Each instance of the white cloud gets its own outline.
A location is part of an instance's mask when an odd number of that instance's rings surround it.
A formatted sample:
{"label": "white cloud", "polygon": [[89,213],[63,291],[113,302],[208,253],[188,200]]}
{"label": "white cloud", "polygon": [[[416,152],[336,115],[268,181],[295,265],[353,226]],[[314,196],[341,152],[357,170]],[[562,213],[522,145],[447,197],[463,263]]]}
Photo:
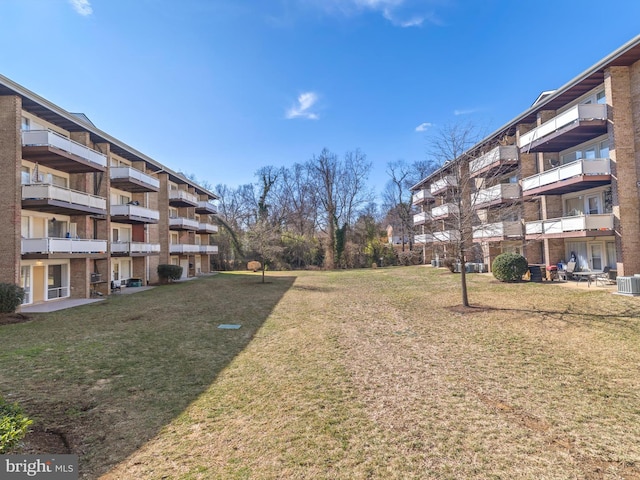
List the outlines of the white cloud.
{"label": "white cloud", "polygon": [[88,16],[92,14],[93,10],[89,1],[90,0],[69,0],[69,2],[77,13],[83,16]]}
{"label": "white cloud", "polygon": [[318,95],[313,92],[306,92],[299,95],[297,100],[297,104],[290,108],[285,115],[287,119],[299,118],[303,118],[315,120],[319,118],[317,114],[310,111],[310,110],[316,103],[318,99]]}
{"label": "white cloud", "polygon": [[472,114],[478,111],[477,109],[457,109],[453,112],[455,116]]}
{"label": "white cloud", "polygon": [[379,13],[392,24],[403,28],[420,26],[427,22],[441,26],[442,22],[434,12],[435,6],[447,6],[448,0],[299,0],[305,3],[320,8],[331,14],[337,13],[348,16],[369,12]]}
{"label": "white cloud", "polygon": [[426,122],[417,126],[415,129],[416,132],[423,132],[425,131],[433,125],[434,124]]}

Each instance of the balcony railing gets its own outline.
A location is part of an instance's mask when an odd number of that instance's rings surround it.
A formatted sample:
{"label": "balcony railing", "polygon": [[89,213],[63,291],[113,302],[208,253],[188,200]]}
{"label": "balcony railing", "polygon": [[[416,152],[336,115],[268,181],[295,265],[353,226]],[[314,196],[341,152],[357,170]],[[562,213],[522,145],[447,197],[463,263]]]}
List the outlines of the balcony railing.
{"label": "balcony railing", "polygon": [[494,223],[481,225],[473,227],[473,240],[480,240],[488,238],[497,238],[520,237],[522,236],[522,226],[521,222],[515,221],[505,221]]}
{"label": "balcony railing", "polygon": [[414,205],[418,205],[426,202],[435,200],[433,196],[430,191],[426,189],[422,189],[413,193],[412,198],[412,204]]}
{"label": "balcony railing", "polygon": [[103,253],[107,251],[107,240],[59,238],[47,237],[49,238],[28,238],[22,239],[22,254],[54,254],[58,253],[71,254],[80,254]]}
{"label": "balcony railing", "polygon": [[160,244],[149,243],[139,242],[111,242],[111,254],[151,254],[160,253]]}
{"label": "balcony railing", "polygon": [[523,192],[538,188],[575,177],[586,175],[611,175],[610,159],[605,158],[603,159],[581,159],[546,171],[523,179],[522,184]]}
{"label": "balcony railing", "polygon": [[448,217],[448,216],[459,213],[459,209],[457,205],[449,203],[433,208],[431,211],[431,215],[433,219]]}
{"label": "balcony railing", "polygon": [[218,225],[207,223],[200,222],[199,225],[198,232],[205,233],[209,233],[211,234],[218,233],[219,229]]}
{"label": "balcony railing", "polygon": [[419,234],[414,236],[414,243],[417,244],[425,244],[432,243],[433,241],[433,236],[430,234]]}
{"label": "balcony railing", "polygon": [[137,191],[158,191],[160,184],[158,179],[132,167],[126,166],[122,166],[118,167],[110,167],[110,178],[113,184],[121,185],[124,183],[128,183],[137,186],[132,190]]}
{"label": "balcony railing", "polygon": [[432,220],[431,215],[429,212],[419,212],[413,216],[413,219],[414,225],[422,225]]}
{"label": "balcony railing", "polygon": [[216,245],[200,245],[200,248],[199,253],[204,254],[217,254],[218,252],[218,246]]}
{"label": "balcony railing", "polygon": [[542,235],[559,234],[567,232],[586,231],[594,231],[601,230],[608,231],[613,229],[613,214],[596,214],[592,215],[584,215],[565,217],[529,222],[525,224],[526,235]]}
{"label": "balcony railing", "polygon": [[433,237],[434,241],[441,242],[451,242],[458,241],[460,237],[459,232],[455,231],[442,231],[438,232],[433,232]]}
{"label": "balcony railing", "polygon": [[107,157],[103,154],[70,139],[56,132],[49,130],[32,130],[22,132],[22,142],[23,146],[51,146],[81,158],[90,163],[103,168],[107,166]]}
{"label": "balcony railing", "polygon": [[169,199],[170,203],[174,203],[187,204],[194,207],[198,205],[198,197],[191,193],[184,190],[169,190]]}
{"label": "balcony railing", "polygon": [[510,146],[500,146],[495,148],[489,152],[476,159],[472,160],[469,164],[469,171],[471,175],[482,170],[487,169],[492,166],[499,166],[503,164],[510,163],[518,164],[518,157],[517,148],[514,144]]}
{"label": "balcony railing", "polygon": [[452,175],[449,175],[431,184],[430,191],[432,195],[451,187],[456,187],[458,183],[456,177]]}
{"label": "balcony railing", "polygon": [[196,212],[199,213],[212,214],[216,214],[217,212],[217,208],[215,204],[209,201],[204,201],[200,201],[199,200],[196,208]]}
{"label": "balcony railing", "polygon": [[40,199],[53,200],[79,206],[93,209],[106,210],[106,199],[102,197],[97,196],[86,193],[48,184],[28,184],[22,186],[22,200]]}
{"label": "balcony railing", "polygon": [[515,200],[520,198],[520,187],[516,184],[499,184],[492,187],[478,191],[472,195],[472,204],[476,207],[489,204],[500,203],[509,200]]}
{"label": "balcony railing", "polygon": [[574,124],[578,124],[582,121],[590,121],[592,120],[607,121],[607,105],[601,104],[581,104],[573,107],[521,136],[519,140],[519,147],[523,150],[533,146],[534,142],[540,141],[564,128]]}
{"label": "balcony railing", "polygon": [[170,253],[175,254],[198,253],[200,253],[200,249],[201,245],[187,244],[171,244],[170,247]]}
{"label": "balcony railing", "polygon": [[170,218],[169,221],[170,228],[174,229],[187,230],[198,230],[200,223],[196,220],[183,217],[176,217],[174,218]]}
{"label": "balcony railing", "polygon": [[126,204],[122,205],[110,205],[110,215],[113,217],[124,217],[130,219],[136,219],[141,222],[156,223],[159,221],[160,215],[158,210],[154,210],[139,206],[137,205]]}

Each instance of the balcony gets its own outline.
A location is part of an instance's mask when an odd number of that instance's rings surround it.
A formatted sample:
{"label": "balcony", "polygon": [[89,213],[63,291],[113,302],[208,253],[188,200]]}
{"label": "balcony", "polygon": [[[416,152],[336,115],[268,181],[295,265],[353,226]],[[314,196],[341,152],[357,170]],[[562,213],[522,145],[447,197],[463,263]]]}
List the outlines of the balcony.
{"label": "balcony", "polygon": [[106,171],[107,156],[70,139],[56,132],[49,130],[22,131],[22,158],[51,168],[69,173],[83,173],[101,171]]}
{"label": "balcony", "polygon": [[122,166],[118,167],[110,167],[110,174],[111,186],[125,191],[137,193],[146,192],[159,192],[160,183],[159,180],[139,170],[126,166]]}
{"label": "balcony", "polygon": [[169,219],[169,226],[171,230],[198,230],[200,225],[200,224],[197,220],[181,217],[175,217]]}
{"label": "balcony", "polygon": [[142,256],[155,255],[160,253],[160,244],[137,242],[111,242],[111,252],[112,256]]}
{"label": "balcony", "polygon": [[583,215],[542,220],[525,223],[525,231],[528,238],[544,237],[551,238],[596,236],[603,235],[612,235],[614,218],[612,214],[596,214],[592,215]]}
{"label": "balcony", "polygon": [[199,225],[199,229],[198,227],[197,233],[208,234],[213,234],[218,233],[219,230],[218,225],[207,223],[200,222]]}
{"label": "balcony", "polygon": [[417,244],[429,244],[433,242],[433,236],[430,234],[419,234],[414,236],[414,243]]}
{"label": "balcony", "polygon": [[106,215],[106,200],[105,198],[78,191],[73,190],[48,184],[28,184],[22,186],[22,208],[37,211],[69,215],[78,215],[87,214]]}
{"label": "balcony", "polygon": [[413,193],[412,198],[412,205],[418,205],[430,202],[435,201],[435,199],[429,190],[423,189]]}
{"label": "balcony", "polygon": [[201,201],[203,200],[199,201],[196,207],[196,213],[203,214],[216,214],[217,210],[216,205],[209,201]]}
{"label": "balcony", "polygon": [[61,258],[84,257],[93,257],[102,256],[107,250],[107,240],[84,239],[58,238],[49,237],[47,238],[26,238],[21,240],[21,250],[24,258]]}
{"label": "balcony", "polygon": [[492,187],[475,192],[472,196],[472,205],[476,208],[486,208],[492,206],[517,200],[521,197],[519,184],[499,184]]}
{"label": "balcony", "polygon": [[458,184],[456,177],[452,175],[449,175],[431,184],[430,191],[431,195],[435,195],[442,192],[447,189],[452,187],[456,187]]}
{"label": "balcony", "polygon": [[441,219],[446,218],[452,215],[455,215],[459,213],[459,209],[457,205],[449,203],[433,208],[431,211],[431,215],[433,220]]}
{"label": "balcony", "polygon": [[509,170],[518,165],[518,154],[516,145],[510,146],[500,146],[495,148],[489,152],[474,160],[469,163],[469,172],[472,177],[482,175],[495,174]]}
{"label": "balcony", "polygon": [[170,205],[178,207],[197,207],[199,202],[197,196],[186,191],[182,190],[169,190],[169,201]]}
{"label": "balcony", "polygon": [[199,253],[202,254],[217,254],[218,252],[218,246],[216,245],[200,245]]}
{"label": "balcony", "polygon": [[436,242],[450,243],[451,242],[458,241],[460,238],[459,232],[455,231],[442,231],[438,232],[433,232],[433,240]]}
{"label": "balcony", "polygon": [[159,211],[150,209],[136,205],[130,204],[126,204],[122,205],[110,205],[110,212],[112,222],[131,224],[154,224],[158,223],[160,215],[159,216]]}
{"label": "balcony", "polygon": [[589,140],[607,132],[607,105],[599,104],[581,104],[573,107],[520,137],[519,144],[521,153],[538,152],[559,152]]}
{"label": "balcony", "polygon": [[201,245],[187,244],[171,244],[170,247],[170,254],[199,254]]}
{"label": "balcony", "polygon": [[611,179],[610,159],[583,159],[572,162],[523,179],[522,183],[523,193],[526,196],[538,195],[542,194],[549,195],[558,195],[600,186],[610,183]]}
{"label": "balcony", "polygon": [[423,225],[431,221],[432,219],[431,214],[428,212],[419,212],[413,216],[413,220],[414,226]]}
{"label": "balcony", "polygon": [[473,227],[473,237],[474,241],[487,241],[492,240],[497,241],[512,238],[517,238],[522,237],[522,223],[518,221],[504,221],[495,223],[481,225]]}

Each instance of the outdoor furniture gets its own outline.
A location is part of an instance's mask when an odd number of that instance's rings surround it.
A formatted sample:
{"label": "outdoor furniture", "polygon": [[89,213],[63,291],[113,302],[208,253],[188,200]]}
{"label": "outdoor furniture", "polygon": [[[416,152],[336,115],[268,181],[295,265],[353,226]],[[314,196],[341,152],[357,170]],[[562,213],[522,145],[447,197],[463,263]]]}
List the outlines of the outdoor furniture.
{"label": "outdoor furniture", "polygon": [[596,275],[595,277],[596,285],[600,284],[599,283],[603,286],[614,284],[616,283],[614,279],[611,278],[611,271],[610,267],[606,266],[603,269],[602,273]]}
{"label": "outdoor furniture", "polygon": [[571,280],[574,278],[573,275],[576,266],[576,262],[570,262],[572,261],[568,262],[565,269],[563,270],[558,270],[557,275],[558,273],[558,278],[562,280]]}
{"label": "outdoor furniture", "polygon": [[590,287],[592,281],[596,281],[599,275],[603,274],[603,271],[597,271],[585,270],[587,271],[573,272],[573,275],[576,279],[576,283],[579,283],[585,279],[588,283],[588,287]]}
{"label": "outdoor furniture", "polygon": [[111,288],[112,292],[119,291],[121,291],[121,281],[119,280],[115,280],[111,282]]}

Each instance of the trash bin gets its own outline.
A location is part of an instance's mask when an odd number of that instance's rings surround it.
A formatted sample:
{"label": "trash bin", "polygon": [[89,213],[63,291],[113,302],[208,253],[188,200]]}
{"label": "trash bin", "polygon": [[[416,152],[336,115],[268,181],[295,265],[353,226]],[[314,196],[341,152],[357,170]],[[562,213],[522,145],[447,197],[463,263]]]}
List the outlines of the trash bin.
{"label": "trash bin", "polygon": [[542,273],[541,269],[539,265],[528,265],[530,277],[530,281],[535,282],[542,282]]}

